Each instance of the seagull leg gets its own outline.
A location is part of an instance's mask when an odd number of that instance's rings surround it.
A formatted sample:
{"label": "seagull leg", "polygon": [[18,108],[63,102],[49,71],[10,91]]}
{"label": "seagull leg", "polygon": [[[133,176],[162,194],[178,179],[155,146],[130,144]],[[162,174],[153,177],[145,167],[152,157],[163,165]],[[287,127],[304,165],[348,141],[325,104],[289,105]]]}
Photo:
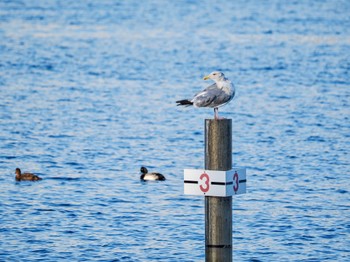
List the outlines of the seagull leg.
{"label": "seagull leg", "polygon": [[216,106],[214,109],[214,119],[217,119],[215,120],[219,119],[218,113],[218,109]]}
{"label": "seagull leg", "polygon": [[226,119],[223,117],[219,117],[218,113],[218,109],[216,106],[214,109],[214,118],[215,120]]}

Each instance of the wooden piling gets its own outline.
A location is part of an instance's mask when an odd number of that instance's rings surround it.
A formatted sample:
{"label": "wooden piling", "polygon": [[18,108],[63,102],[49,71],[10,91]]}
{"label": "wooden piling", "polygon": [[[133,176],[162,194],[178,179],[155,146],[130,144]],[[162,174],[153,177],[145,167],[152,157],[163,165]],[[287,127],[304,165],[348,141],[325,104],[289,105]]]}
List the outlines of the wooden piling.
{"label": "wooden piling", "polygon": [[[205,252],[206,262],[215,262],[219,261],[228,262],[232,261],[232,196],[226,197],[221,197],[205,196]],[[210,170],[219,170],[226,171],[232,168],[232,119],[222,119],[218,120],[212,119],[205,119],[205,169]]]}

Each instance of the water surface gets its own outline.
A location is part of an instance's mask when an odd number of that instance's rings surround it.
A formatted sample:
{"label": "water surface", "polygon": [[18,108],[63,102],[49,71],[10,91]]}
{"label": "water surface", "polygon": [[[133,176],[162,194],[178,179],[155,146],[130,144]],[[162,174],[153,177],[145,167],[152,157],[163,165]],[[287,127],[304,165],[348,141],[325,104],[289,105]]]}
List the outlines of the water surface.
{"label": "water surface", "polygon": [[[203,138],[204,119],[213,117],[213,111],[176,108],[174,101],[188,97],[209,84],[201,78],[214,70],[221,70],[235,83],[238,90],[237,99],[220,110],[220,115],[233,120],[233,164],[248,167],[248,194],[233,198],[233,255],[235,261],[350,261],[349,133],[350,70],[350,5],[348,1],[295,1],[289,2],[267,1],[220,1],[215,4],[208,1],[146,1],[68,1],[64,2],[44,1],[0,1],[0,142],[0,261],[204,261],[204,215],[203,198],[183,195],[183,168],[202,168],[204,164]],[[141,164],[168,177],[164,183],[140,183],[138,174]],[[44,179],[37,183],[15,183],[14,172],[16,167],[39,174]]]}

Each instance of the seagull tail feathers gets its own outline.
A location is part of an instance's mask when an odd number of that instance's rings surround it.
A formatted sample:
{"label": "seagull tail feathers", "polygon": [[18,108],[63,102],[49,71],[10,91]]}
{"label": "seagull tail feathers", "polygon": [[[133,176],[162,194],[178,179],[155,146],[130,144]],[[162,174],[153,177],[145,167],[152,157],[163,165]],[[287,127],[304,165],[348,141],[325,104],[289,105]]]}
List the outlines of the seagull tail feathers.
{"label": "seagull tail feathers", "polygon": [[176,100],[177,106],[189,106],[193,105],[193,102],[190,101],[186,99],[185,100],[181,100],[177,101]]}

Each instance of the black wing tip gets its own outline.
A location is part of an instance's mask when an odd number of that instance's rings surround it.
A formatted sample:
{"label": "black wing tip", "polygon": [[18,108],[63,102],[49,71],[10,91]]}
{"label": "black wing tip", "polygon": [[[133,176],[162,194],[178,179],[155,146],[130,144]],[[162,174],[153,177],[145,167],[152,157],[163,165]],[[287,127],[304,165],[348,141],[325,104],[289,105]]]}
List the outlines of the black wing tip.
{"label": "black wing tip", "polygon": [[176,101],[178,107],[179,106],[183,105],[188,106],[193,105],[193,102],[190,101],[186,99],[184,100],[180,100]]}

